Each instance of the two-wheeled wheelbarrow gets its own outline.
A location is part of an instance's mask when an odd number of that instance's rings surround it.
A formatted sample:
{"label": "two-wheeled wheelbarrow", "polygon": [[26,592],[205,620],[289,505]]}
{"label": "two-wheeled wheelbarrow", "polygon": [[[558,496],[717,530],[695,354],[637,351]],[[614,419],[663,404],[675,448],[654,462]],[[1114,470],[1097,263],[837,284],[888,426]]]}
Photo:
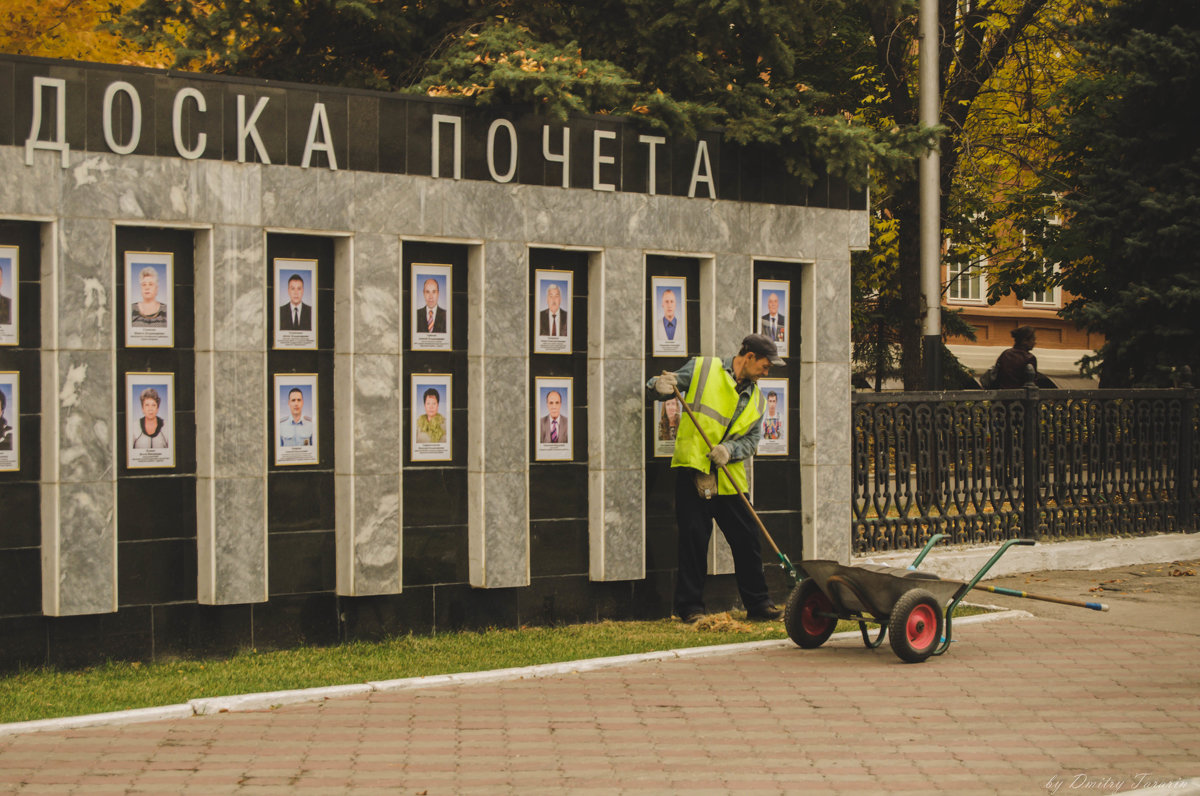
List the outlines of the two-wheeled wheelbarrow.
{"label": "two-wheeled wheelbarrow", "polygon": [[[918,663],[947,651],[952,641],[952,615],[960,601],[974,589],[1107,611],[1107,605],[1033,595],[1023,592],[977,584],[1012,545],[1034,545],[1031,539],[1007,540],[968,582],[946,579],[916,569],[928,553],[945,535],[934,533],[909,568],[874,565],[846,565],[830,560],[806,560],[800,565],[809,576],[797,583],[787,600],[784,621],[788,636],[803,649],[817,648],[830,638],[839,620],[857,621],[865,646],[874,650],[889,636],[892,650],[905,662]],[[867,622],[879,624],[878,634],[872,639]]]}
{"label": "two-wheeled wheelbarrow", "polygon": [[[878,565],[844,565],[832,560],[805,560],[797,568],[779,548],[744,493],[738,495],[795,584],[786,603],[784,622],[788,636],[803,649],[820,647],[833,633],[840,619],[857,621],[865,646],[877,649],[890,632],[892,650],[905,662],[922,662],[933,655],[945,654],[952,641],[952,615],[962,598],[973,589],[1106,611],[1107,605],[1030,594],[1025,592],[977,584],[1011,546],[1036,544],[1032,539],[1006,540],[969,582],[943,579],[934,574],[915,569],[945,534],[933,534],[908,569]],[[710,451],[715,447],[696,419],[692,409],[676,387],[673,393]],[[879,623],[879,634],[872,640],[866,623]],[[726,465],[718,468],[733,482]]]}

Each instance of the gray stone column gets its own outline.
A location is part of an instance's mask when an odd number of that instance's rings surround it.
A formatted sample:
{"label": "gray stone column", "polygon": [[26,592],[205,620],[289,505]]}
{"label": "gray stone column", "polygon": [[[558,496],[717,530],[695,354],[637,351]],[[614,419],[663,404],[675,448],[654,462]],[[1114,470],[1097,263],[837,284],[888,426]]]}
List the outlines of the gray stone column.
{"label": "gray stone column", "polygon": [[401,260],[399,240],[395,236],[360,234],[351,239],[339,239],[335,246],[335,397],[337,594],[357,596],[400,593],[402,588],[402,563],[401,372]]}
{"label": "gray stone column", "polygon": [[500,242],[469,249],[468,272],[468,514],[470,582],[474,587],[495,588],[529,585],[530,579],[529,527],[530,372],[527,299],[514,305],[513,296],[526,297],[529,292],[529,265],[527,248],[522,243]]}
{"label": "gray stone column", "polygon": [[114,229],[109,221],[69,218],[58,222],[55,251],[44,251],[41,269],[42,367],[41,499],[43,612],[53,616],[107,613],[117,610],[116,529],[116,390],[114,318]]}
{"label": "gray stone column", "polygon": [[644,300],[645,271],[643,254],[631,249],[608,249],[602,258],[594,254],[589,263],[588,395],[589,419],[589,579],[599,581],[642,579],[645,575],[645,515],[644,384],[647,378],[644,363],[644,326],[641,310]]}
{"label": "gray stone column", "polygon": [[[753,302],[753,264],[748,256],[726,254],[719,259],[703,257],[700,262],[701,353],[725,358],[739,351],[741,340],[754,323]],[[714,526],[714,532],[709,541],[708,574],[726,574],[734,572],[732,553],[723,535]],[[753,463],[748,462],[748,475],[752,476]]]}
{"label": "gray stone column", "polygon": [[267,601],[268,594],[267,553],[266,439],[268,381],[266,351],[269,318],[266,313],[265,240],[262,228],[246,226],[218,226],[197,236],[195,305],[196,321],[195,373],[196,379],[198,600],[201,604],[218,605]]}
{"label": "gray stone column", "polygon": [[803,309],[802,314],[800,401],[800,454],[804,558],[848,561],[850,552],[849,521],[851,495],[850,448],[850,320],[849,316],[850,284],[849,252],[843,248],[838,261],[821,260],[802,269],[801,284]]}

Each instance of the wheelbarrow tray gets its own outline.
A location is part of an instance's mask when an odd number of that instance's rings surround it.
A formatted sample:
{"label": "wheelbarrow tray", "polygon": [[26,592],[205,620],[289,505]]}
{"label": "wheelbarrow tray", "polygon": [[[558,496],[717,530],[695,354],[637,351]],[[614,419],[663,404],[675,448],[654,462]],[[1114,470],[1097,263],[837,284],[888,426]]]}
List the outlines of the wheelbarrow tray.
{"label": "wheelbarrow tray", "polygon": [[967,586],[964,582],[942,579],[930,573],[902,568],[879,565],[845,565],[833,560],[806,560],[802,566],[808,575],[828,598],[843,618],[853,614],[869,614],[885,622],[902,594],[916,588],[924,589],[933,595],[943,607]]}

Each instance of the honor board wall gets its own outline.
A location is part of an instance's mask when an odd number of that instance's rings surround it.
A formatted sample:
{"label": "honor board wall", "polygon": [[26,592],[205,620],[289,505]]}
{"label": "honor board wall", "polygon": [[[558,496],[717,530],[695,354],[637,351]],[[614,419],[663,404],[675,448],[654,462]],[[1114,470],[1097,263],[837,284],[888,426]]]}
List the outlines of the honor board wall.
{"label": "honor board wall", "polygon": [[[396,95],[0,56],[0,245],[16,250],[17,278],[0,286],[18,305],[15,342],[0,341],[0,372],[16,374],[19,465],[0,472],[0,492],[9,520],[0,536],[0,628],[7,640],[0,665],[148,657],[465,627],[670,613],[674,527],[656,494],[668,460],[656,456],[645,379],[692,353],[728,355],[760,322],[758,281],[786,282],[790,355],[786,374],[790,442],[785,454],[760,458],[757,496],[793,558],[847,554],[849,250],[866,245],[865,197],[832,180],[802,187],[760,152],[734,147],[714,131],[695,141],[669,141],[618,118],[584,117],[560,124],[513,111]],[[686,349],[655,351],[653,290],[659,277],[685,281],[679,304]],[[559,314],[544,331],[540,315],[557,299]],[[716,545],[711,569],[727,573],[729,564]]]}

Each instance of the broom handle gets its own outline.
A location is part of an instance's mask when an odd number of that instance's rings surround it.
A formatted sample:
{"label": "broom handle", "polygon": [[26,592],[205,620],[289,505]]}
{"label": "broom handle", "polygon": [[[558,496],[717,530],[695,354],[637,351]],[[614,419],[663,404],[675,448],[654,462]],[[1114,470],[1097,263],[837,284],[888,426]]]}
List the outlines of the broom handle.
{"label": "broom handle", "polygon": [[1102,603],[1078,601],[1062,598],[1032,594],[1023,591],[983,585],[975,585],[973,589],[1004,595],[1043,601],[1078,607],[1082,607],[1099,611],[1109,611],[1109,605]]}
{"label": "broom handle", "polygon": [[[785,558],[746,496],[739,490],[735,490],[748,510],[764,536],[778,557]],[[674,386],[674,394],[710,451],[715,447],[700,426],[692,410],[680,392],[678,386]],[[730,480],[731,484],[735,483],[726,466],[720,465],[721,472]]]}

